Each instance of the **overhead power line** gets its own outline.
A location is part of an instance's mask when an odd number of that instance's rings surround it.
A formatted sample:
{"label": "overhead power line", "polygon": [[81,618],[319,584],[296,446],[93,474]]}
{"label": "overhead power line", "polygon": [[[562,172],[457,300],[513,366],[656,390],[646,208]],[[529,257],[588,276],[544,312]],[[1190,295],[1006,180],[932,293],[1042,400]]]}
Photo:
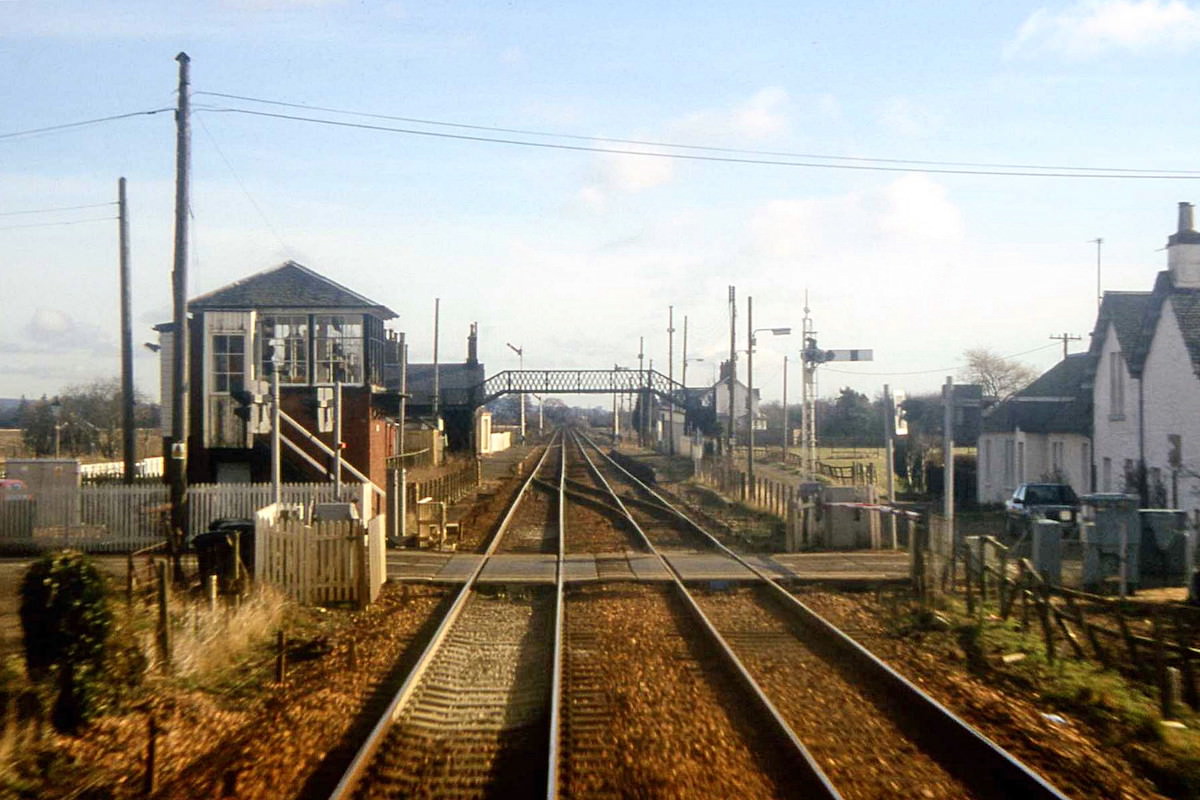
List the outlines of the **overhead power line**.
{"label": "overhead power line", "polygon": [[109,221],[119,219],[115,217],[100,217],[69,221],[53,222],[21,224],[0,227],[0,230],[9,230],[27,228],[32,228],[56,226],[66,226],[101,221]]}
{"label": "overhead power line", "polygon": [[231,107],[198,109],[196,113],[229,113],[346,128],[465,141],[579,152],[589,152],[662,158],[689,161],[750,165],[863,171],[1017,177],[1049,177],[1079,179],[1126,179],[1195,180],[1200,174],[1122,172],[1101,170],[1092,172],[964,169],[909,166],[890,166],[871,164],[821,163],[817,162],[639,150],[533,141],[517,139],[460,134],[359,123]]}
{"label": "overhead power line", "polygon": [[[369,112],[289,102],[220,92],[196,91],[194,95],[202,95],[282,107],[440,127],[578,141],[603,142],[619,144],[774,158],[826,160],[870,164],[910,165],[920,167],[929,167],[998,170],[1010,175],[1019,170],[1036,171],[1039,175],[1045,172],[1066,172],[1107,173],[1146,173],[1148,177],[1176,176],[1181,177],[1200,176],[1200,170],[1153,169],[1117,167],[1097,167],[1062,165],[1008,164],[989,162],[968,162],[869,157],[735,148],[662,141],[559,133],[527,129],[480,125]],[[500,139],[482,139],[502,143],[533,144]],[[434,134],[430,132],[408,131],[402,129],[398,132]],[[242,110],[210,107],[213,111]],[[666,155],[659,153],[636,153],[640,155]],[[934,170],[903,170],[908,171],[938,171]],[[813,166],[805,163],[796,166]]]}
{"label": "overhead power line", "polygon": [[59,131],[82,127],[141,116],[147,116],[174,110],[170,108],[159,108],[85,120],[38,128],[0,134],[0,140]]}
{"label": "overhead power line", "polygon": [[[821,369],[825,372],[861,376],[884,377],[897,377],[944,373],[963,369],[966,365],[961,363],[953,366],[925,370],[901,372],[864,372],[856,370],[841,370],[822,365]],[[1057,342],[1052,344],[1044,345],[1028,350],[1013,354],[1002,356],[1003,359],[1012,359],[1058,346]]]}
{"label": "overhead power line", "polygon": [[0,211],[0,217],[37,214],[98,208],[112,206],[118,204],[115,202],[108,202],[104,203],[72,206],[66,206],[24,210],[10,211]]}

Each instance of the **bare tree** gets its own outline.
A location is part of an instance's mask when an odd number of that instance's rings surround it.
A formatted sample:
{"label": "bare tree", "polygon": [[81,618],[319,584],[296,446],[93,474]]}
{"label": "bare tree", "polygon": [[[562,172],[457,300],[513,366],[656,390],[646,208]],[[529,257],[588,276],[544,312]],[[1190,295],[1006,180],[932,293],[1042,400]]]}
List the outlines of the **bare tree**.
{"label": "bare tree", "polygon": [[984,397],[995,397],[1002,400],[1031,383],[1037,376],[1037,372],[1030,366],[1014,360],[1005,358],[985,348],[970,348],[963,353],[966,364],[959,377],[967,382],[981,385]]}

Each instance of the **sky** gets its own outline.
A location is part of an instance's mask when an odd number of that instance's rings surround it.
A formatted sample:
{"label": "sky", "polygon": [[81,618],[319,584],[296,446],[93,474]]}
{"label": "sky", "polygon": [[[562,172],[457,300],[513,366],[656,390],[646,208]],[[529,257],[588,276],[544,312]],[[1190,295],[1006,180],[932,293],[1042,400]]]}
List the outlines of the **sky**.
{"label": "sky", "polygon": [[[820,347],[873,349],[874,362],[824,365],[817,373],[822,397],[848,386],[875,397],[885,383],[913,394],[935,390],[949,375],[961,380],[964,350],[982,347],[1045,371],[1062,356],[1062,333],[1087,338],[1095,321],[1098,267],[1103,289],[1150,290],[1181,201],[1200,201],[1200,166],[1194,158],[1200,104],[1189,101],[1200,62],[1200,2],[1133,0],[1040,3],[908,2],[354,2],[347,0],[214,0],[210,2],[0,0],[0,397],[35,397],[120,374],[116,181],[128,179],[136,383],[153,400],[159,394],[153,325],[171,319],[177,53],[191,56],[192,150],[190,298],[292,259],[394,310],[414,361],[432,361],[434,300],[440,298],[440,358],[464,359],[469,324],[478,321],[480,357],[490,374],[519,366],[507,343],[523,348],[525,368],[636,367],[641,340],[647,365],[668,373],[668,310],[674,308],[674,375],[680,378],[686,320],[689,385],[708,383],[729,351],[728,286],[737,287],[737,349],[746,350],[748,298],[755,328],[792,327],[792,336],[757,335],[753,379],[766,401],[781,399],[787,357],[790,401],[798,401],[800,334],[806,300]],[[135,116],[37,133],[29,131],[126,114]]]}

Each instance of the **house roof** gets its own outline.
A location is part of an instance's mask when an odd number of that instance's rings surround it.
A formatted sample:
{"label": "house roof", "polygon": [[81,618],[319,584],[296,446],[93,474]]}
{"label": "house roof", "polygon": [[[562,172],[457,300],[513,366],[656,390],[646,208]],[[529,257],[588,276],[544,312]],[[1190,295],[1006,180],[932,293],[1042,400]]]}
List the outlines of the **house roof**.
{"label": "house roof", "polygon": [[1070,433],[1091,434],[1092,402],[1091,392],[1084,388],[1096,356],[1090,352],[1069,355],[1025,388],[990,409],[983,417],[983,431],[988,432],[1007,432],[1019,428],[1023,431],[1038,433]]}
{"label": "house roof", "polygon": [[368,311],[384,319],[391,319],[397,316],[395,312],[337,283],[294,261],[290,261],[262,271],[195,298],[189,302],[189,310],[209,310],[265,308],[294,308],[351,309]]}
{"label": "house roof", "polygon": [[1122,351],[1129,354],[1136,350],[1141,332],[1142,321],[1147,308],[1152,300],[1152,292],[1128,292],[1106,291],[1103,296],[1097,319],[1091,347],[1093,354],[1098,355],[1103,345],[1103,339],[1109,323],[1113,325]]}

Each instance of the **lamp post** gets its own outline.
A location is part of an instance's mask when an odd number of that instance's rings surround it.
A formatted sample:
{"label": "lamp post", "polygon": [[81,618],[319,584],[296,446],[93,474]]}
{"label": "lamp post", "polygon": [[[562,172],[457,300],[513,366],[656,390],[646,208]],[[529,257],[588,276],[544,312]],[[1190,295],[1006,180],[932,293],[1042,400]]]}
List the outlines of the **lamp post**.
{"label": "lamp post", "polygon": [[62,408],[62,404],[57,396],[50,404],[50,409],[52,417],[54,421],[54,441],[55,459],[60,459],[60,439]]}
{"label": "lamp post", "polygon": [[748,441],[748,454],[747,465],[748,487],[753,488],[754,484],[754,414],[753,391],[753,356],[757,333],[767,331],[775,336],[790,335],[791,327],[752,328],[752,298],[747,298],[748,306],[747,317],[749,332],[749,342],[747,356],[747,371],[748,393],[747,397]]}
{"label": "lamp post", "polygon": [[[520,440],[523,445],[526,437],[526,427],[525,410],[524,393],[518,392],[520,407]],[[523,347],[518,347],[506,342],[507,347],[517,354],[519,358],[519,368],[523,373]]]}

